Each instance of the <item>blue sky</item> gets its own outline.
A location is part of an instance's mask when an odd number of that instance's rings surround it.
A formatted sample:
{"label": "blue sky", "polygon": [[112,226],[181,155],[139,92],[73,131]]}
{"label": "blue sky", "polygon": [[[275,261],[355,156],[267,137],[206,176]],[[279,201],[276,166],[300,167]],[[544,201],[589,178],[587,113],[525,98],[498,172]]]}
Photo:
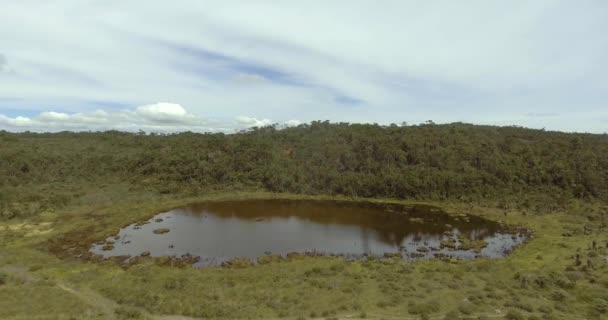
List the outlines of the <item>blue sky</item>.
{"label": "blue sky", "polygon": [[355,1],[205,1],[185,0],[177,2],[60,0],[51,2],[24,0],[5,4],[0,12],[0,129],[46,131],[71,130],[221,131],[232,132],[251,126],[275,123],[293,125],[314,120],[415,124],[430,120],[440,123],[460,121],[479,124],[516,125],[553,130],[608,133],[608,2],[600,0],[566,1]]}

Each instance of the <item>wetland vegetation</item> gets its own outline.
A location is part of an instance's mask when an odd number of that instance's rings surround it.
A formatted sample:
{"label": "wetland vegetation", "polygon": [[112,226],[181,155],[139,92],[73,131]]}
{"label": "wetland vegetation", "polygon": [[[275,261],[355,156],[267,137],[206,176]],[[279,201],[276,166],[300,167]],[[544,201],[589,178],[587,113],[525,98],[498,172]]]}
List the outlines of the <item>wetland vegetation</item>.
{"label": "wetland vegetation", "polygon": [[[450,319],[471,318],[542,319],[605,319],[608,314],[608,136],[604,135],[558,133],[512,127],[491,127],[462,124],[401,126],[358,125],[317,122],[292,128],[262,127],[232,135],[186,133],[167,135],[117,132],[36,134],[0,132],[0,319],[171,319],[178,315],[195,318],[290,318]],[[139,222],[149,236],[168,239],[175,234],[165,215],[154,215],[194,203],[265,200],[325,200],[393,206],[435,205],[452,217],[462,215],[529,229],[530,239],[505,258],[403,260],[401,256],[379,259],[374,256],[348,261],[340,257],[297,254],[285,256],[269,254],[255,264],[237,260],[222,267],[191,268],[193,261],[158,255],[153,247],[143,249],[135,259],[104,259],[89,252],[93,243],[105,242],[107,252],[120,249],[120,232],[112,244],[107,237]],[[439,238],[439,247],[481,249],[480,243],[460,238]],[[407,250],[429,255],[436,244]]]}

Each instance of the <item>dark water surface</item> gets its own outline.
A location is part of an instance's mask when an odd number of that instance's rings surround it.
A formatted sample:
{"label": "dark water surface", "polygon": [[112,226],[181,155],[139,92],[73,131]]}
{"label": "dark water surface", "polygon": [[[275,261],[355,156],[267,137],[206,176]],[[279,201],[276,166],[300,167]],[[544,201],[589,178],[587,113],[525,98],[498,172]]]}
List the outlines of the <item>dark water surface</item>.
{"label": "dark water surface", "polygon": [[[172,210],[157,215],[144,224],[134,224],[120,230],[116,236],[108,238],[106,243],[93,244],[91,251],[104,257],[149,254],[154,257],[191,255],[200,257],[199,265],[219,264],[236,257],[255,259],[267,255],[295,253],[311,253],[340,255],[349,258],[369,256],[399,255],[404,259],[431,258],[441,256],[466,259],[481,257],[504,257],[527,238],[523,232],[508,232],[498,223],[473,216],[464,215],[456,217],[444,213],[433,207],[421,206],[382,205],[366,203],[330,201],[280,200],[248,200],[202,203]],[[470,240],[483,240],[483,247],[470,248],[462,244]]]}

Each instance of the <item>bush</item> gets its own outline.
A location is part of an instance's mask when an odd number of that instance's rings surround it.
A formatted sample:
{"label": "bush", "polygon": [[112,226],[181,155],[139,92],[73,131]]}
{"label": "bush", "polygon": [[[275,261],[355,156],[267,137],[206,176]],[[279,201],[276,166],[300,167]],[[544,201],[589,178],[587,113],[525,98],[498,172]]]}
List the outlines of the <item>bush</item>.
{"label": "bush", "polygon": [[551,296],[551,299],[558,302],[562,302],[566,300],[567,299],[567,295],[564,291],[560,290],[555,290],[557,291],[552,292],[550,296]]}
{"label": "bush", "polygon": [[446,320],[456,320],[461,319],[461,318],[458,312],[453,310],[447,313],[446,313],[443,319]]}
{"label": "bush", "polygon": [[165,279],[164,287],[165,289],[170,290],[178,290],[183,288],[185,284],[186,280],[185,279],[177,278],[170,278],[166,280]]}
{"label": "bush", "polygon": [[5,273],[0,273],[0,286],[6,284],[8,281],[8,275],[4,274]]}
{"label": "bush", "polygon": [[593,301],[593,305],[594,311],[600,314],[608,314],[608,301],[607,301],[604,299],[598,298]]}
{"label": "bush", "polygon": [[553,310],[550,306],[544,305],[539,307],[538,306],[538,310],[543,313],[546,314],[550,314],[554,311]]}
{"label": "bush", "polygon": [[117,307],[114,312],[117,318],[122,320],[123,318],[124,320],[131,319],[142,319],[143,317],[142,313],[138,310],[133,308],[124,306]]}
{"label": "bush", "polygon": [[509,310],[505,316],[505,319],[512,320],[525,320],[525,319],[524,315],[520,312],[516,310]]}
{"label": "bush", "polygon": [[421,315],[438,312],[440,308],[439,302],[437,301],[428,301],[420,303],[416,303],[412,301],[411,300],[408,304],[408,313],[416,315]]}
{"label": "bush", "polygon": [[460,312],[461,313],[465,315],[470,315],[474,312],[475,308],[473,304],[468,302],[465,302],[460,305],[459,305],[458,309]]}
{"label": "bush", "polygon": [[513,307],[529,312],[533,312],[534,310],[533,306],[529,303],[528,303],[521,301],[518,300],[518,301],[509,302],[504,305],[508,307]]}

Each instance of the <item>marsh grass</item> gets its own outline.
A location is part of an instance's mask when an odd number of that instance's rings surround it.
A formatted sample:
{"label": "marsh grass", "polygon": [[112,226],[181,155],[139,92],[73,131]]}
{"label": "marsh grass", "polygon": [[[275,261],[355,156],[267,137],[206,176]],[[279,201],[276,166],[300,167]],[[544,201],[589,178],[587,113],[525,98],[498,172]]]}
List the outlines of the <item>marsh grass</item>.
{"label": "marsh grass", "polygon": [[[235,263],[229,267],[210,267],[197,269],[177,262],[171,267],[171,259],[138,258],[134,264],[126,265],[117,260],[94,261],[82,255],[93,242],[102,241],[123,226],[148,219],[158,212],[198,200],[241,199],[283,197],[296,199],[309,197],[260,193],[220,194],[188,198],[149,198],[147,193],[131,192],[117,204],[77,205],[60,212],[48,212],[30,219],[15,221],[11,225],[24,224],[33,227],[5,229],[0,233],[0,282],[0,319],[15,319],[35,318],[51,314],[67,319],[84,315],[92,319],[105,317],[110,307],[112,316],[122,317],[152,314],[171,314],[202,318],[295,318],[305,315],[312,318],[330,318],[364,314],[368,319],[393,318],[403,315],[435,318],[496,314],[496,308],[513,317],[546,314],[556,319],[583,318],[600,319],[606,315],[608,292],[608,270],[606,264],[606,234],[565,212],[554,212],[548,220],[546,216],[509,214],[505,217],[502,210],[482,207],[471,208],[457,203],[443,203],[445,209],[454,213],[466,211],[510,224],[527,226],[534,231],[534,238],[504,259],[482,259],[469,261],[439,260],[404,262],[397,259],[372,259],[348,262],[340,258],[292,255],[288,258],[269,256],[255,265]],[[117,304],[111,307],[83,298],[83,294],[90,291]],[[586,206],[586,214],[599,216],[602,206]],[[36,228],[51,231],[24,236]],[[572,235],[563,236],[564,230],[572,230]],[[65,291],[61,286],[77,289]],[[582,263],[576,264],[576,254]]]}

